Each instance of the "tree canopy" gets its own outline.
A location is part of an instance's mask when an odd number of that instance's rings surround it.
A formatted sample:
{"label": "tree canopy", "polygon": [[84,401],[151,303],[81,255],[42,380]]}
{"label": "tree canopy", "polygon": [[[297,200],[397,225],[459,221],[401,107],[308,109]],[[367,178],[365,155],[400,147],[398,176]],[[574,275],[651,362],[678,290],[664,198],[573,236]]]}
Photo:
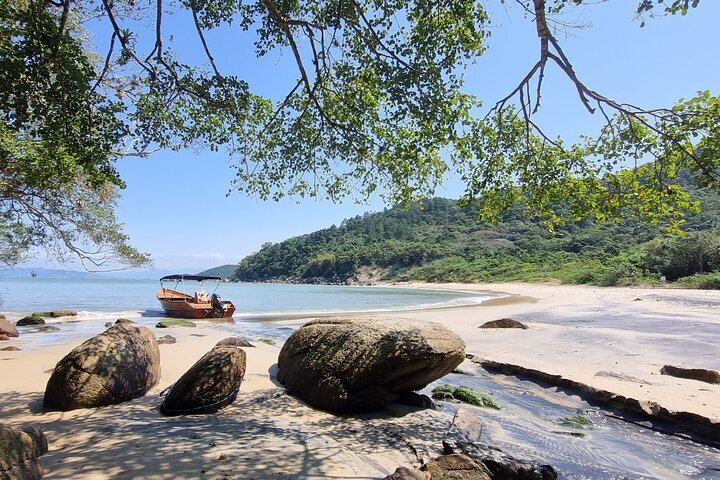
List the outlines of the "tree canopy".
{"label": "tree canopy", "polygon": [[[486,51],[486,41],[493,28],[484,5],[476,0],[252,0],[0,0],[0,60],[6,73],[0,84],[0,101],[4,118],[2,135],[15,150],[2,152],[2,162],[28,165],[23,156],[36,158],[38,170],[52,176],[59,186],[79,189],[76,194],[93,201],[86,212],[104,212],[101,218],[70,219],[78,238],[59,237],[67,247],[79,238],[103,245],[133,263],[145,258],[128,247],[111,214],[113,191],[123,186],[112,165],[122,155],[145,155],[159,148],[191,148],[226,149],[235,160],[238,174],[232,188],[267,198],[296,195],[338,199],[381,192],[392,202],[404,202],[431,194],[448,172],[459,172],[467,187],[463,202],[478,209],[483,218],[494,219],[520,203],[526,212],[556,226],[567,217],[604,219],[632,214],[680,228],[684,212],[698,207],[674,181],[679,171],[690,171],[707,184],[718,187],[720,100],[706,91],[668,108],[649,109],[613,100],[592,89],[575,70],[555,35],[557,14],[590,3],[583,0],[517,0],[503,2],[522,10],[537,32],[539,57],[525,77],[509,84],[508,95],[487,108],[465,88],[464,70]],[[278,99],[265,98],[242,77],[224,73],[206,39],[207,31],[230,26],[254,34],[257,57],[282,50],[293,58],[298,73],[285,95]],[[547,68],[557,68],[573,83],[581,106],[606,120],[601,132],[573,145],[548,135],[535,118],[541,104],[544,74]],[[38,235],[60,224],[18,208],[26,192],[4,190],[1,197],[7,205],[2,233],[16,245],[38,244]],[[170,46],[164,18],[173,13],[189,15],[206,60],[188,64]],[[699,0],[656,1],[640,0],[634,13],[642,19],[685,12],[699,6]],[[107,51],[94,51],[85,24],[107,32]],[[16,187],[43,181],[30,171],[15,179]]]}

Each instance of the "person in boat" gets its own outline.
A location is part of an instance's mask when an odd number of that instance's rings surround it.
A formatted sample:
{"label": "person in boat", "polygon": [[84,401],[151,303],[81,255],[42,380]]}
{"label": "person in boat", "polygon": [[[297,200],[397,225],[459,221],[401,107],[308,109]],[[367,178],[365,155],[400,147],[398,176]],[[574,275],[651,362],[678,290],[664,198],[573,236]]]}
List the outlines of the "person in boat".
{"label": "person in boat", "polygon": [[213,308],[213,311],[216,315],[220,317],[223,315],[224,311],[224,306],[220,298],[217,294],[213,293],[211,297],[211,304]]}

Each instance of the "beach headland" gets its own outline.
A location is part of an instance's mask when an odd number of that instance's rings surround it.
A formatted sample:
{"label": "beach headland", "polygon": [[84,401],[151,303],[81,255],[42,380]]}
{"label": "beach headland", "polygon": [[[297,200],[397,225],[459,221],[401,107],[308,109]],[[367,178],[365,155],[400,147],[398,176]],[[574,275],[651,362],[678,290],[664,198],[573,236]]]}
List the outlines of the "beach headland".
{"label": "beach headland", "polygon": [[[237,402],[215,415],[168,418],[159,415],[160,394],[227,333],[199,321],[197,328],[154,331],[158,337],[169,333],[177,338],[176,344],[161,345],[161,381],[147,396],[115,406],[66,412],[42,411],[44,387],[56,362],[86,338],[81,338],[24,349],[24,336],[1,345],[15,344],[22,350],[0,352],[3,375],[0,402],[3,424],[13,427],[40,426],[48,436],[51,451],[40,459],[48,478],[382,478],[400,465],[413,465],[442,452],[441,442],[453,415],[446,412],[406,410],[358,417],[341,417],[312,409],[282,392],[272,374],[280,347],[254,342],[255,348],[246,348],[247,370]],[[386,313],[382,315],[438,322],[464,338],[467,353],[482,360],[534,370],[630,398],[656,409],[693,414],[716,425],[720,422],[720,385],[659,374],[663,365],[720,370],[717,346],[720,335],[720,292],[653,288],[607,288],[542,284],[410,284],[401,287],[503,292],[508,295],[476,306]],[[484,322],[509,317],[528,325],[528,329],[480,329]],[[284,321],[287,326],[300,325],[311,318],[295,318]]]}

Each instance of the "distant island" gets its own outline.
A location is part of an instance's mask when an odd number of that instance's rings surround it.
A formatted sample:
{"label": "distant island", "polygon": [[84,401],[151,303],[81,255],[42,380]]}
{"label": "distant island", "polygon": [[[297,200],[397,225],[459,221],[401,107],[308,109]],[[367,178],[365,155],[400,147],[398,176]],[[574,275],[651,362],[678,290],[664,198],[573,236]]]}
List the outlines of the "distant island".
{"label": "distant island", "polygon": [[254,282],[329,283],[367,283],[401,281],[452,282],[538,281],[553,280],[571,284],[588,284],[606,286],[659,284],[665,281],[688,287],[703,288],[720,288],[720,234],[717,229],[720,212],[720,195],[710,190],[697,187],[687,176],[683,185],[700,204],[701,212],[687,215],[684,227],[685,235],[669,235],[659,226],[628,219],[618,222],[595,223],[590,221],[570,223],[551,232],[540,223],[522,216],[519,212],[508,215],[496,226],[478,221],[473,210],[460,208],[455,200],[440,198],[429,199],[408,209],[399,206],[345,220],[342,224],[273,244],[267,243],[257,252],[242,259],[238,265],[225,265],[202,272],[237,281]]}

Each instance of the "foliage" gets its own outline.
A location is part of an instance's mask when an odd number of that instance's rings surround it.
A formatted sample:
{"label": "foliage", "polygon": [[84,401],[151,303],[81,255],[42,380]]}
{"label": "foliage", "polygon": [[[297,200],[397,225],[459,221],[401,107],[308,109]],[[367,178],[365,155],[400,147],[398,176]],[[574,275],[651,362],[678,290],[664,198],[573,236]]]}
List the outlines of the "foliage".
{"label": "foliage", "polygon": [[697,274],[679,279],[677,283],[680,286],[688,288],[707,289],[720,289],[720,272],[716,271],[711,273],[701,274]]}
{"label": "foliage", "polygon": [[[12,203],[0,213],[11,216],[0,224],[1,259],[10,264],[23,258],[30,247],[68,230],[75,232],[60,242],[82,256],[88,253],[76,243],[84,239],[110,246],[109,253],[133,265],[147,259],[129,248],[112,216],[112,195],[106,194],[107,185],[122,186],[112,165],[118,155],[146,155],[157,148],[226,148],[237,164],[235,188],[263,199],[294,195],[326,198],[334,201],[351,194],[366,197],[379,192],[392,202],[408,202],[431,194],[447,172],[460,173],[468,188],[462,202],[478,209],[487,221],[522,212],[555,228],[578,219],[602,220],[633,214],[676,230],[683,226],[685,212],[695,213],[697,206],[677,184],[677,172],[687,170],[716,188],[720,141],[720,100],[706,91],[671,108],[645,109],[607,98],[583,83],[553,33],[562,12],[597,2],[569,0],[511,2],[537,32],[541,57],[517,86],[483,113],[478,97],[465,86],[464,71],[484,54],[493,23],[481,1],[436,2],[427,0],[263,0],[248,3],[238,0],[184,0],[172,3],[159,0],[0,0],[1,50],[0,102],[5,115],[2,136],[17,144],[0,158],[24,158],[29,148],[42,167],[64,189],[82,179],[75,195],[90,204],[89,212],[104,212],[96,230],[93,216],[71,219],[66,226],[48,223],[23,223],[23,213],[13,216],[18,191],[6,190],[1,197]],[[254,36],[256,56],[284,53],[295,62],[298,71],[279,100],[257,95],[257,87],[221,68],[204,36],[208,30],[224,28],[228,35],[243,30]],[[535,120],[546,68],[556,68],[572,82],[582,108],[607,120],[601,131],[573,146],[548,136]],[[372,256],[375,264],[406,268],[449,257],[450,242],[440,242],[441,250],[387,240]],[[285,258],[297,276],[343,275],[371,262],[365,257],[335,253],[300,262]],[[184,63],[168,41],[173,31],[163,19],[173,15],[193,20],[198,43],[207,58],[206,64]],[[687,13],[699,0],[638,1],[633,4],[638,17]],[[103,23],[97,30],[110,32],[107,51],[88,54],[90,44],[79,25],[91,20]],[[274,265],[266,265],[257,278],[281,274]],[[459,276],[470,274],[457,264]],[[41,214],[51,206],[39,204]],[[294,252],[304,258],[311,252]]]}
{"label": "foliage", "polygon": [[[527,220],[518,210],[505,216],[497,226],[478,221],[473,212],[458,206],[457,202],[445,199],[429,199],[408,209],[396,207],[374,214],[367,214],[344,221],[339,227],[335,226],[275,244],[267,244],[258,252],[242,259],[233,279],[244,281],[266,281],[271,280],[336,282],[386,280],[445,282],[559,280],[566,283],[610,286],[636,284],[659,284],[661,274],[669,280],[705,272],[720,271],[720,232],[716,227],[720,222],[720,197],[711,189],[693,187],[691,176],[686,176],[683,185],[702,206],[702,212],[686,217],[687,235],[669,235],[660,227],[633,219],[601,224],[589,221],[569,223],[550,233],[541,222]],[[363,277],[369,271],[378,273],[374,278]]]}
{"label": "foliage", "polygon": [[66,18],[64,29],[58,30],[58,16],[39,2],[0,0],[0,71],[0,110],[2,117],[0,124],[0,262],[10,266],[31,256],[33,247],[44,247],[51,255],[64,259],[69,252],[78,256],[85,266],[102,267],[118,261],[132,267],[148,263],[148,257],[130,246],[113,213],[118,188],[124,186],[112,164],[112,151],[127,133],[126,126],[116,117],[122,105],[98,93],[93,87],[95,76],[93,62],[78,39],[70,33],[77,32],[77,26]]}

